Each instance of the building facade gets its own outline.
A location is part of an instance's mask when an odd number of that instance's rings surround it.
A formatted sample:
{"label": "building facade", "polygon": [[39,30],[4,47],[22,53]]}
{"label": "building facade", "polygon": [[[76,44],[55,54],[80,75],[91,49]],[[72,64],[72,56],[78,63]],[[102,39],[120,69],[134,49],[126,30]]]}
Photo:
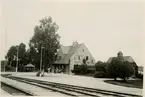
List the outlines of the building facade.
{"label": "building facade", "polygon": [[61,46],[57,54],[57,58],[56,62],[52,64],[51,69],[52,72],[57,72],[61,71],[65,73],[69,74],[73,73],[71,72],[74,68],[74,65],[81,65],[83,64],[83,60],[86,60],[86,64],[89,65],[93,65],[95,64],[95,60],[89,51],[87,47],[86,47],[84,43],[80,44],[77,43],[79,42],[72,42],[74,43],[70,46]]}

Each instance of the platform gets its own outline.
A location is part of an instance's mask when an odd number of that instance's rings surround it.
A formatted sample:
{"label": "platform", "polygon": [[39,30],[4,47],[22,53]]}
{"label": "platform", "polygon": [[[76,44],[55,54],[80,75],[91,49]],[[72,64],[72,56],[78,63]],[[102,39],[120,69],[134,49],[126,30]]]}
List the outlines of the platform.
{"label": "platform", "polygon": [[[25,91],[29,92],[30,93],[35,95],[33,96],[51,96],[51,97],[55,96],[55,97],[59,95],[60,96],[64,96],[62,97],[66,96],[66,95],[56,92],[54,92],[50,90],[50,91],[43,88],[40,88],[36,86],[24,83],[20,82],[10,79],[2,77],[1,76],[1,81],[9,85],[13,85],[12,86],[22,90]],[[6,94],[7,93],[2,93],[2,96],[5,96]]]}
{"label": "platform", "polygon": [[126,93],[138,95],[142,95],[143,93],[143,89],[134,88],[128,87],[119,86],[111,84],[105,83],[104,80],[110,80],[106,78],[99,78],[87,77],[83,76],[71,75],[63,74],[45,73],[45,76],[43,77],[36,77],[36,73],[32,72],[34,73],[21,73],[13,74],[13,76],[28,78],[40,80],[54,82],[58,83],[62,83],[67,84],[80,86],[93,88],[106,90],[118,92],[122,93]]}

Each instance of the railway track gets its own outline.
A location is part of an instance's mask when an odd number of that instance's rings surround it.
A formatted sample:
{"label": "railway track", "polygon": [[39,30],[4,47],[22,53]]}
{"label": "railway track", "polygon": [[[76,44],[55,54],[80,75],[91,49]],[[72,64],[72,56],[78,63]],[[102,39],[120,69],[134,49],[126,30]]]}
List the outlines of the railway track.
{"label": "railway track", "polygon": [[2,76],[8,78],[22,82],[33,85],[43,88],[58,92],[71,96],[88,96],[103,97],[142,97],[142,96],[130,94],[124,93],[115,92],[104,90],[91,88],[79,86],[70,85],[66,84],[51,82],[46,81],[42,81],[33,79],[23,78],[11,76]]}
{"label": "railway track", "polygon": [[34,96],[34,95],[28,92],[18,88],[14,87],[3,82],[1,82],[1,88],[8,93],[13,96],[17,95],[18,96]]}

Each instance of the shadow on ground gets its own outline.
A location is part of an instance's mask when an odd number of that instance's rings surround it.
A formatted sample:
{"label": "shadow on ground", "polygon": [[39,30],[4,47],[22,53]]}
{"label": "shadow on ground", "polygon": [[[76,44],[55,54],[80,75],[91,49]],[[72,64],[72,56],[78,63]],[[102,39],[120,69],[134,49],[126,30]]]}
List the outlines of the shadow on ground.
{"label": "shadow on ground", "polygon": [[111,84],[116,85],[127,87],[137,88],[142,89],[143,89],[143,80],[128,80],[127,82],[123,82],[122,80],[113,81],[115,80],[105,80],[104,82]]}

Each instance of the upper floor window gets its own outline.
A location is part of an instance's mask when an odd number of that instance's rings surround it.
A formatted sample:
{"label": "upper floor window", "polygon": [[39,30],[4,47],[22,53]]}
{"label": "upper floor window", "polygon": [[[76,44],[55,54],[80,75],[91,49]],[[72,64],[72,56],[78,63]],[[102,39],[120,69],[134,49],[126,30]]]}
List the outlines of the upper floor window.
{"label": "upper floor window", "polygon": [[86,60],[88,60],[88,56],[86,56]]}
{"label": "upper floor window", "polygon": [[81,58],[82,57],[78,56],[78,60],[81,60]]}

